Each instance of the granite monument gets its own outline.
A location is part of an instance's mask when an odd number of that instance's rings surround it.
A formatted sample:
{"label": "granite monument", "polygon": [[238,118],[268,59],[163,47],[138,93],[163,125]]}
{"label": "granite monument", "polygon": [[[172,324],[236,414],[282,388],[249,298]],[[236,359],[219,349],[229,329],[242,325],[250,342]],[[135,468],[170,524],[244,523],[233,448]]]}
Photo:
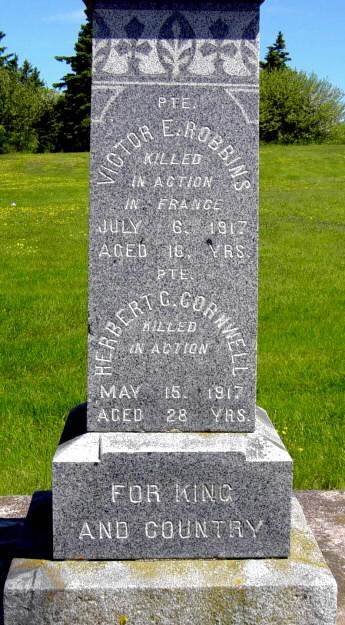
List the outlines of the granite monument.
{"label": "granite monument", "polygon": [[58,559],[264,557],[285,557],[289,555],[292,461],[266,415],[255,420],[257,296],[258,131],[258,52],[259,2],[200,5],[194,2],[163,4],[95,0],[94,13],[89,271],[89,338],[87,436],[59,448],[53,462],[54,555]]}
{"label": "granite monument", "polygon": [[94,44],[92,110],[91,167],[88,430],[95,431],[253,431],[255,421],[257,308],[258,112],[258,50],[259,2],[197,4],[192,1],[184,3],[116,2],[99,1],[94,4]]}
{"label": "granite monument", "polygon": [[292,497],[292,460],[265,412],[256,406],[258,147],[258,45],[260,0],[159,0],[89,0],[94,23],[92,112],[87,432],[65,434],[53,460],[53,527],[54,561],[13,560],[5,588],[5,625],[125,624],[198,625],[205,620],[219,624],[284,623],[291,625],[335,625],[336,585],[307,526],[302,511]]}

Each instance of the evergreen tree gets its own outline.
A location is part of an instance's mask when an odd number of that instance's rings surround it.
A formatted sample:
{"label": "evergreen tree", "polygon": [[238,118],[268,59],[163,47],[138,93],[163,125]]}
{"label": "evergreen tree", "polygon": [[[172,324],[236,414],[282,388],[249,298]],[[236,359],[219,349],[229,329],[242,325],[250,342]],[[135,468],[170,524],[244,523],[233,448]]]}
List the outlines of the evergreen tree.
{"label": "evergreen tree", "polygon": [[[25,59],[21,67],[19,63],[18,55],[13,53],[5,54],[7,47],[0,45],[0,67],[5,68],[15,73],[21,82],[27,83],[37,87],[43,87],[44,83],[41,79],[39,70],[35,67],[31,65],[29,61]],[[6,35],[0,30],[0,44]]]}
{"label": "evergreen tree", "polygon": [[87,22],[81,26],[75,48],[75,54],[72,56],[56,56],[57,61],[66,61],[71,66],[71,71],[65,75],[59,83],[54,84],[55,88],[64,89],[64,96],[58,103],[62,125],[62,131],[60,137],[60,142],[61,148],[65,151],[88,151],[90,140],[91,87],[92,41],[92,28],[90,19],[87,13]]}
{"label": "evergreen tree", "polygon": [[37,142],[36,152],[55,152],[59,146],[59,139],[61,132],[61,121],[58,108],[59,100],[63,97],[55,91],[50,89],[45,88],[41,90],[44,100],[44,104],[41,110],[41,113],[35,124],[35,128],[38,144]]}
{"label": "evergreen tree", "polygon": [[11,52],[10,54],[4,54],[7,49],[7,47],[1,45],[2,40],[6,37],[4,36],[6,36],[4,32],[0,31],[0,67],[3,67],[8,65],[8,64],[15,55],[14,56]]}
{"label": "evergreen tree", "polygon": [[23,65],[19,65],[18,54],[6,54],[6,47],[1,44],[5,36],[3,32],[0,32],[0,154],[12,151],[54,151],[57,147],[57,138],[60,125],[60,120],[57,113],[57,103],[60,97],[57,93],[46,88],[38,70],[28,60],[24,60]]}
{"label": "evergreen tree", "polygon": [[16,74],[18,74],[17,73],[19,69],[19,59],[17,54],[13,54],[6,64],[5,67],[6,69],[11,71]]}
{"label": "evergreen tree", "polygon": [[32,66],[30,62],[26,59],[25,59],[21,67],[17,68],[21,82],[31,85],[35,87],[44,87],[44,83],[41,79],[39,70],[36,67]]}
{"label": "evergreen tree", "polygon": [[0,153],[4,153],[14,151],[24,151],[33,152],[37,150],[39,143],[37,133],[35,126],[42,115],[45,107],[45,89],[26,84],[20,81],[19,75],[5,67],[0,67]]}
{"label": "evergreen tree", "polygon": [[292,60],[291,59],[287,50],[286,49],[286,43],[282,32],[280,30],[274,44],[268,47],[268,51],[265,57],[265,61],[261,63],[261,68],[270,71],[283,69],[287,67],[287,63]]}

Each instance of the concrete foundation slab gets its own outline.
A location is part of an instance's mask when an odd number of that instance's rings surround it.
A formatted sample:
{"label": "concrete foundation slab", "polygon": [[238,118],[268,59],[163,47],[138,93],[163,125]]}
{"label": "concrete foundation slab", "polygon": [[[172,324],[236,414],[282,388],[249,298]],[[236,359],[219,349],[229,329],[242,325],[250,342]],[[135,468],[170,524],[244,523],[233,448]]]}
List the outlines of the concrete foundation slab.
{"label": "concrete foundation slab", "polygon": [[5,625],[127,625],[199,625],[203,623],[225,625],[334,625],[336,616],[336,583],[306,522],[300,504],[293,498],[292,514],[291,553],[289,559],[253,560],[188,560],[87,562],[14,559],[6,583],[4,597]]}

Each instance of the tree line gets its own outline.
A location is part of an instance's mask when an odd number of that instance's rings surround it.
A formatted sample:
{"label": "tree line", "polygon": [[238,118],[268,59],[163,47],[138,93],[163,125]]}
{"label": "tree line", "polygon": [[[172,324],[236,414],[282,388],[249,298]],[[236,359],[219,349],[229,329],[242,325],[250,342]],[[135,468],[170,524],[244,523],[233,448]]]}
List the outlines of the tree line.
{"label": "tree line", "polygon": [[344,120],[345,110],[344,93],[339,89],[326,80],[320,79],[314,74],[309,75],[302,71],[298,71],[288,66],[290,58],[282,32],[279,32],[274,44],[269,46],[265,59],[261,64],[260,81],[260,137],[262,141],[286,144],[293,143],[319,143],[324,142],[345,143],[345,127]]}
{"label": "tree line", "polygon": [[[51,90],[45,86],[38,69],[25,60],[20,66],[17,55],[7,52],[7,48],[3,45],[4,33],[0,31],[0,153],[15,151],[44,152],[71,151],[89,151],[91,95],[92,30],[89,16],[86,11],[86,22],[81,27],[72,57],[56,56],[57,61],[65,61],[71,68]],[[326,142],[345,143],[345,106],[342,91],[325,80],[321,80],[314,74],[309,75],[304,72],[293,69],[288,65],[291,60],[283,34],[279,32],[274,44],[269,46],[264,60],[260,65],[260,137],[262,141],[278,143],[299,143]]]}
{"label": "tree line", "polygon": [[38,152],[89,151],[91,96],[92,33],[90,20],[88,16],[86,23],[81,26],[74,55],[68,57],[62,56],[54,57],[59,61],[66,61],[70,66],[70,71],[51,89],[47,88],[41,79],[39,70],[26,60],[20,66],[17,55],[7,52],[7,48],[2,44],[6,34],[0,31],[0,154],[15,151]]}

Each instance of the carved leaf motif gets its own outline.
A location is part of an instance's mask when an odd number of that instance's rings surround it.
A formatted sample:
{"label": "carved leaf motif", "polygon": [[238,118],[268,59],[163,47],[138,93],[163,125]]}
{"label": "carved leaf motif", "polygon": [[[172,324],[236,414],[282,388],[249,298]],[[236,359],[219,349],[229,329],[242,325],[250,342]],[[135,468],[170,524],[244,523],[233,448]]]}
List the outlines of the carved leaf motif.
{"label": "carved leaf motif", "polygon": [[93,59],[93,66],[94,70],[99,67],[98,66],[99,64],[105,61],[109,53],[109,49],[108,42],[105,40],[99,40],[101,41],[94,40]]}
{"label": "carved leaf motif", "polygon": [[111,47],[110,40],[110,31],[105,19],[100,15],[98,11],[95,11],[94,20],[94,29],[95,35],[93,39],[93,70],[103,71],[103,67],[109,55]]}
{"label": "carved leaf motif", "polygon": [[125,31],[129,39],[133,39],[138,40],[141,36],[142,35],[144,30],[145,30],[145,25],[139,21],[136,17],[135,17],[130,20],[130,21],[125,27]]}
{"label": "carved leaf motif", "polygon": [[231,42],[230,42],[223,44],[221,47],[221,52],[227,56],[229,57],[231,56],[235,56],[238,50],[235,44]]}
{"label": "carved leaf motif", "polygon": [[212,24],[209,29],[214,39],[224,39],[228,33],[229,32],[229,28],[225,22],[221,19],[219,17],[219,19],[212,23]]}
{"label": "carved leaf motif", "polygon": [[241,47],[241,52],[243,60],[246,65],[256,65],[257,61],[257,53],[256,38],[258,34],[258,21],[255,17],[248,25],[243,32],[242,36]]}
{"label": "carved leaf motif", "polygon": [[149,55],[151,51],[152,47],[148,42],[142,42],[144,43],[137,44],[136,49],[137,54]]}
{"label": "carved leaf motif", "polygon": [[243,32],[242,35],[242,39],[249,39],[254,41],[255,43],[259,28],[258,19],[254,18],[247,26]]}
{"label": "carved leaf motif", "polygon": [[203,56],[208,56],[216,53],[218,49],[218,48],[215,42],[214,43],[210,42],[206,42],[199,47],[201,48],[199,48]]}
{"label": "carved leaf motif", "polygon": [[95,39],[109,39],[111,35],[109,27],[105,20],[100,13],[96,10],[94,13],[95,36]]}
{"label": "carved leaf motif", "polygon": [[157,45],[157,51],[162,65],[175,77],[179,75],[182,69],[187,67],[191,63],[195,53],[195,34],[189,23],[183,15],[179,13],[174,13],[165,21],[160,30]]}
{"label": "carved leaf motif", "polygon": [[244,41],[246,42],[242,42],[241,49],[242,57],[245,63],[251,65],[256,65],[257,61],[257,49],[255,43],[254,43],[250,41]]}
{"label": "carved leaf motif", "polygon": [[162,42],[163,54],[162,58],[168,66],[169,66],[173,76],[178,76],[183,66],[187,65],[191,61],[192,55],[192,46],[191,42],[183,43],[177,40],[169,41]]}
{"label": "carved leaf motif", "polygon": [[114,48],[118,53],[121,56],[129,54],[131,49],[130,44],[126,41],[120,41],[119,43],[114,46]]}
{"label": "carved leaf motif", "polygon": [[160,30],[159,35],[159,39],[178,39],[182,40],[193,39],[195,38],[195,34],[192,28],[186,18],[179,12],[175,12],[164,22]]}

